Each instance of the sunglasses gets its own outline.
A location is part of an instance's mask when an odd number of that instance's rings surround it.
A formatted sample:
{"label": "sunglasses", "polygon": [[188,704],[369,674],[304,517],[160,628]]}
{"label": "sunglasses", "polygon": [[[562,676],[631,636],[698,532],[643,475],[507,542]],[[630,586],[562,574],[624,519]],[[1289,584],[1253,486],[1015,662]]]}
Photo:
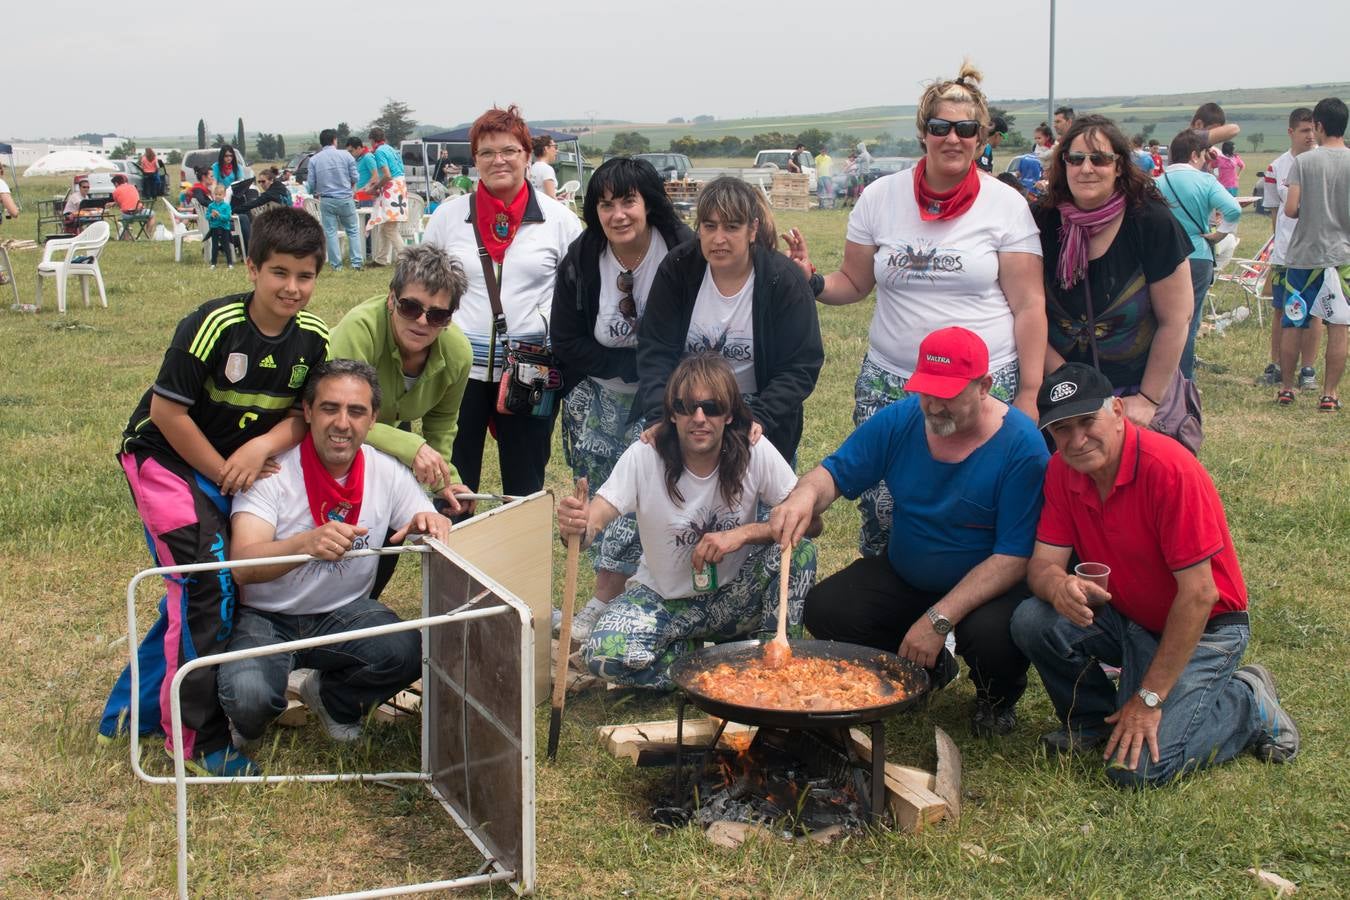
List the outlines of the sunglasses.
{"label": "sunglasses", "polygon": [[417,300],[409,298],[399,297],[396,301],[397,312],[404,318],[414,322],[425,316],[428,325],[434,327],[443,327],[449,323],[453,312],[447,308],[427,307]]}
{"label": "sunglasses", "polygon": [[926,130],[928,134],[937,137],[946,137],[954,128],[959,138],[972,138],[978,134],[980,126],[978,121],[969,119],[965,120],[953,121],[940,118],[929,118],[926,123]]}
{"label": "sunglasses", "polygon": [[1115,153],[1111,152],[1094,151],[1090,153],[1076,152],[1067,152],[1062,155],[1066,164],[1073,167],[1078,167],[1083,165],[1085,161],[1090,161],[1094,167],[1102,167],[1113,164],[1119,156]]}
{"label": "sunglasses", "polygon": [[726,411],[718,400],[688,401],[676,397],[672,402],[673,411],[678,415],[685,416],[691,416],[701,409],[705,416],[710,418],[724,415]]}
{"label": "sunglasses", "polygon": [[622,295],[618,305],[618,310],[623,317],[631,321],[636,319],[637,315],[636,301],[632,294],[635,283],[634,274],[630,271],[623,271],[618,275],[616,286]]}

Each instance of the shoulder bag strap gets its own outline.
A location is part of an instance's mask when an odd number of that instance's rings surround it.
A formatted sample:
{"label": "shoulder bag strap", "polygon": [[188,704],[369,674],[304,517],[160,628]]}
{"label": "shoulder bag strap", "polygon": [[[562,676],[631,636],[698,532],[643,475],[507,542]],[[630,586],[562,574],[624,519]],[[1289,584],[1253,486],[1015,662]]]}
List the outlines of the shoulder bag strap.
{"label": "shoulder bag strap", "polygon": [[1083,282],[1088,320],[1088,334],[1092,355],[1093,367],[1100,372],[1100,363],[1096,335],[1096,324],[1092,293],[1090,282],[1090,260],[1088,266],[1084,273]]}
{"label": "shoulder bag strap", "polygon": [[497,343],[497,335],[507,335],[507,325],[500,298],[500,286],[494,266],[478,228],[476,213],[476,197],[471,193],[469,203],[470,222],[477,243],[478,255],[481,264],[493,316],[492,332],[490,336],[488,367],[488,382],[493,381]]}
{"label": "shoulder bag strap", "polygon": [[[1192,225],[1197,228],[1199,236],[1204,237],[1210,230],[1201,225],[1199,220],[1187,209],[1182,201],[1181,196],[1170,184],[1170,180],[1164,171],[1163,176],[1164,180],[1172,191],[1173,195],[1176,199],[1178,208],[1180,208]],[[1214,252],[1212,247],[1210,247],[1211,259],[1214,259]]]}

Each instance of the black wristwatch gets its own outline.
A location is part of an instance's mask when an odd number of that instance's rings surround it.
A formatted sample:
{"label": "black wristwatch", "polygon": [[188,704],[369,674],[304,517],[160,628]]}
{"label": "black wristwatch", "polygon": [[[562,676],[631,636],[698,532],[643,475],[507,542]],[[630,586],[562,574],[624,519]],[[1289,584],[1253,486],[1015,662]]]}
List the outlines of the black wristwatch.
{"label": "black wristwatch", "polygon": [[825,286],[825,277],[817,271],[810,276],[808,281],[814,297],[819,297],[823,291]]}

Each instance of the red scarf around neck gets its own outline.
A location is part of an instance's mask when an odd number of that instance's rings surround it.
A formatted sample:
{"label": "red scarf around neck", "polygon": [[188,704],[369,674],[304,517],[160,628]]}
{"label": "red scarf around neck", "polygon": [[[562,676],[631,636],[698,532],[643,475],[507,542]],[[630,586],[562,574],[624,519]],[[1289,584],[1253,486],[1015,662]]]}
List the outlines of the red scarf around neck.
{"label": "red scarf around neck", "polygon": [[945,192],[935,192],[926,184],[925,177],[927,157],[921,159],[914,170],[914,192],[922,221],[946,220],[958,217],[970,209],[979,193],[980,181],[977,166],[973,163],[963,180],[955,187]]}
{"label": "red scarf around neck", "polygon": [[346,485],[340,484],[328,471],[319,457],[311,434],[307,433],[300,444],[301,468],[310,510],[316,526],[321,526],[332,520],[341,521],[351,525],[358,524],[363,492],[365,455],[359,448],[348,474]]}
{"label": "red scarf around neck", "polygon": [[475,206],[477,227],[490,257],[497,263],[502,263],[506,250],[510,245],[522,220],[528,198],[528,184],[523,184],[519,192],[509,205],[504,204],[489,192],[480,181],[477,185]]}

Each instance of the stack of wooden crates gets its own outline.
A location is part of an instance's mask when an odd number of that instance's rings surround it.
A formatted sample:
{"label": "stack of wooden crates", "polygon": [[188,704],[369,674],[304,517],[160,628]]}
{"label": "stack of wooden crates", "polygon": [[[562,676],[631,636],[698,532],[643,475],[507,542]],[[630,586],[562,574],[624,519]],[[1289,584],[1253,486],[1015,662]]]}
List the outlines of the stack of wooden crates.
{"label": "stack of wooden crates", "polygon": [[807,210],[811,197],[809,190],[809,174],[777,173],[772,176],[770,192],[770,201],[772,208],[783,210]]}

